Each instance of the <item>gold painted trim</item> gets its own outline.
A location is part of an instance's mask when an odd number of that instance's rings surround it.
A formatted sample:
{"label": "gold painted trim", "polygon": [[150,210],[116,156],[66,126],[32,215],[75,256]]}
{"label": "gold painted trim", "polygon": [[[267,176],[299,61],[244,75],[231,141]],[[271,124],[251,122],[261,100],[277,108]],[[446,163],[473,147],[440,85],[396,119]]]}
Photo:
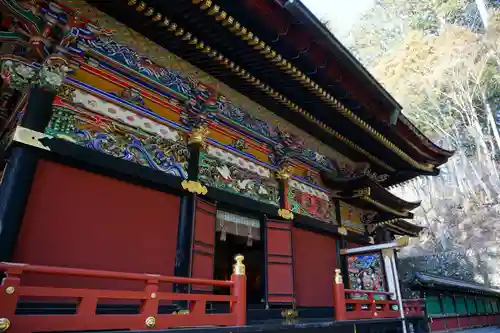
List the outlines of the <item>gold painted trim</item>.
{"label": "gold painted trim", "polygon": [[[240,23],[230,16],[229,17],[231,23],[222,25],[227,27],[229,31],[236,35],[253,47],[260,50],[272,62],[283,71],[294,77],[294,79],[300,81],[303,86],[322,99],[323,101],[332,106],[344,116],[349,119],[368,133],[411,165],[419,169],[426,171],[433,171],[433,165],[429,163],[425,164],[417,162],[393,143],[363,120],[349,109],[347,108],[313,80],[301,71],[262,41],[253,33],[244,27],[240,29]],[[192,4],[199,5],[203,11],[211,6],[213,8],[204,13],[213,16],[213,11],[219,12],[222,8],[211,1],[206,1],[192,0]]]}
{"label": "gold painted trim", "polygon": [[[264,83],[250,74],[244,69],[234,63],[219,52],[211,48],[187,31],[183,30],[183,35],[178,34],[177,36],[183,41],[187,33],[190,35],[189,44],[196,45],[196,48],[201,49],[211,57],[219,61],[223,65],[245,80],[290,109],[303,115],[308,120],[321,128],[353,149],[364,155],[370,160],[392,173],[395,169],[357,145],[334,130],[321,121],[312,116],[311,114],[276,91],[268,85]],[[160,24],[169,31],[174,32],[180,29],[178,25],[172,22],[166,17],[160,13],[156,13],[164,16],[164,21]],[[232,27],[236,29],[240,24],[236,22]],[[157,15],[151,15],[150,18],[155,18]],[[207,52],[208,47],[210,51]]]}
{"label": "gold painted trim", "polygon": [[381,222],[376,224],[377,228],[379,226],[386,226],[395,230],[403,232],[413,236],[418,236],[419,233],[417,232],[412,232],[406,229],[399,226],[396,226],[394,223],[400,220],[399,218],[395,218],[387,221]]}
{"label": "gold painted trim", "polygon": [[392,224],[387,225],[387,228],[391,229],[405,233],[414,237],[418,236],[418,233],[410,231],[395,225],[391,223]]}
{"label": "gold painted trim", "polygon": [[370,203],[384,211],[395,214],[395,215],[403,217],[407,217],[409,216],[409,212],[401,212],[396,210],[377,201],[367,196],[363,197],[361,199],[369,203]]}

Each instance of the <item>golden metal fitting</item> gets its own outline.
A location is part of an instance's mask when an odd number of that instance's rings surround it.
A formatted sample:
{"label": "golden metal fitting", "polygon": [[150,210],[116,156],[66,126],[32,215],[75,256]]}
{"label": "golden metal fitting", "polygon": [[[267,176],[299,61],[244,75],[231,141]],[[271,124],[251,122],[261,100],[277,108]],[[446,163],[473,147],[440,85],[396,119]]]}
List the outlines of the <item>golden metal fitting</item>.
{"label": "golden metal fitting", "polygon": [[209,128],[205,126],[200,126],[202,127],[194,128],[189,136],[188,144],[196,144],[205,145],[205,141],[209,134]]}
{"label": "golden metal fitting", "polygon": [[234,259],[236,262],[233,266],[233,273],[236,275],[246,275],[245,269],[245,265],[243,264],[244,258],[244,256],[240,254],[239,254],[235,256]]}
{"label": "golden metal fitting", "polygon": [[278,215],[284,219],[289,220],[293,220],[294,218],[294,213],[286,209],[279,209],[278,211]]}
{"label": "golden metal fitting", "polygon": [[340,226],[338,229],[338,233],[341,235],[346,236],[348,232],[347,231],[347,230],[344,226]]}
{"label": "golden metal fitting", "polygon": [[205,195],[208,193],[208,189],[202,184],[200,182],[188,180],[184,180],[180,183],[183,189],[189,191],[187,192],[195,193],[201,195]]}
{"label": "golden metal fitting", "polygon": [[334,281],[335,279],[335,284],[343,284],[343,279],[341,274],[341,270],[339,269],[335,269],[335,274]]}
{"label": "golden metal fitting", "polygon": [[10,321],[6,318],[0,318],[0,332],[4,332],[8,330],[10,326]]}
{"label": "golden metal fitting", "polygon": [[145,321],[145,324],[147,328],[154,328],[156,325],[156,318],[152,316],[148,317]]}

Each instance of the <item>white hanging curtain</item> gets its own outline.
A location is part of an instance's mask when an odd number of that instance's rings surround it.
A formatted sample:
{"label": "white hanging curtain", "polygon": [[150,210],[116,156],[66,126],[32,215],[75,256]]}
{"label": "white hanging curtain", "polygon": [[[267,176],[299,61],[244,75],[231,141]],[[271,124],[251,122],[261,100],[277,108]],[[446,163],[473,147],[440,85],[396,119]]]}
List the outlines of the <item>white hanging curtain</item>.
{"label": "white hanging curtain", "polygon": [[[224,211],[218,210],[216,216],[217,222],[216,227],[216,231],[221,232],[222,235],[229,234],[246,237],[252,240],[260,240],[260,220]],[[222,241],[224,237],[221,236]]]}

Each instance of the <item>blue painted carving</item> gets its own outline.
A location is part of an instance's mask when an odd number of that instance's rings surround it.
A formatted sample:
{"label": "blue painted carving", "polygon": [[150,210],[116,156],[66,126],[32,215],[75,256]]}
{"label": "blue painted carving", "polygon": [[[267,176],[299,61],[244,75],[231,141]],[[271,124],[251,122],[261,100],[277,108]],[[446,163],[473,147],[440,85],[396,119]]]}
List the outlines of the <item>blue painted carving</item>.
{"label": "blue painted carving", "polygon": [[[146,136],[142,133],[134,133],[132,128],[125,134],[108,130],[118,125],[112,122],[95,124],[91,117],[84,114],[77,113],[67,108],[60,106],[54,106],[54,112],[49,124],[46,129],[45,133],[103,153],[173,175],[187,179],[187,162],[189,154],[185,141],[174,141],[152,136]],[[122,125],[122,130],[126,129]]]}
{"label": "blue painted carving", "polygon": [[86,39],[82,38],[79,40],[94,51],[98,52],[107,57],[120,63],[146,77],[178,93],[185,98],[189,98],[192,93],[189,84],[178,74],[173,71],[163,68],[155,64],[149,59],[140,55],[125,45],[119,44],[107,37],[98,37],[94,39]]}
{"label": "blue painted carving", "polygon": [[199,128],[206,125],[208,118],[212,117],[217,113],[216,98],[216,93],[210,90],[205,86],[200,84],[195,74],[188,76],[188,82],[192,92],[189,99],[186,104],[186,107],[182,110],[181,117],[181,122],[189,128]]}
{"label": "blue painted carving", "polygon": [[187,101],[181,117],[182,123],[190,128],[195,128],[203,125],[217,113],[222,117],[254,133],[262,139],[268,142],[270,149],[270,161],[276,166],[282,165],[287,159],[296,158],[310,162],[314,166],[337,171],[338,167],[334,161],[303,146],[301,139],[283,131],[266,121],[253,117],[245,110],[235,105],[220,94],[215,101],[215,94],[197,81],[196,74],[186,79],[182,78],[178,73],[155,64],[149,59],[140,55],[127,46],[118,43],[110,38],[111,34],[109,30],[100,28],[88,21],[84,24],[78,15],[68,15],[57,10],[53,13],[65,28],[62,44],[70,50],[73,49],[78,54],[90,50],[110,59],[176,93]]}
{"label": "blue painted carving", "polygon": [[273,140],[278,140],[278,132],[276,128],[267,122],[253,117],[247,112],[241,108],[238,107],[231,102],[227,100],[224,96],[219,96],[217,102],[217,106],[221,115],[233,121],[239,125],[266,138]]}

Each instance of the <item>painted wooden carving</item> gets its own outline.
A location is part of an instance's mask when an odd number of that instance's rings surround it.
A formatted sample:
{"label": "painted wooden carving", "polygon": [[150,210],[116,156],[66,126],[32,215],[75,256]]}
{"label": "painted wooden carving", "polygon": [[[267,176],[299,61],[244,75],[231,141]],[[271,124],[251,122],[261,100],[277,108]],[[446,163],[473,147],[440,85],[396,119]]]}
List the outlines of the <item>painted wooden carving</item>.
{"label": "painted wooden carving", "polygon": [[341,201],[340,204],[341,217],[342,221],[342,225],[349,230],[357,233],[364,234],[365,232],[365,228],[362,222],[362,211],[348,204]]}
{"label": "painted wooden carving", "polygon": [[[370,253],[366,254],[349,256],[347,259],[348,263],[349,289],[360,290],[360,294],[354,294],[353,297],[361,299],[366,299],[368,298],[367,294],[363,294],[362,291],[386,291],[385,288],[383,265],[380,253]],[[374,295],[374,299],[386,299],[386,295]]]}
{"label": "painted wooden carving", "polygon": [[294,179],[290,179],[288,182],[287,191],[287,200],[290,210],[295,213],[321,220],[330,223],[336,224],[335,209],[334,204],[326,191],[320,189]]}
{"label": "painted wooden carving", "polygon": [[177,141],[181,140],[180,134],[175,130],[168,126],[159,117],[155,117],[149,110],[131,103],[123,98],[119,98],[115,96],[98,90],[94,88],[85,87],[72,80],[72,86],[67,85],[59,92],[59,96],[72,104],[77,105],[105,117],[121,122],[138,130],[142,130],[149,135],[158,136],[166,140]]}
{"label": "painted wooden carving", "polygon": [[[152,61],[138,54],[126,46],[117,43],[108,38],[95,37],[95,38],[83,38],[78,46],[84,49],[110,59],[126,67],[128,71],[152,81],[166,88],[182,99],[189,100],[186,105],[187,111],[193,110],[203,113],[197,102],[201,99],[210,100],[210,93],[202,86],[193,82],[192,77],[185,79],[175,72],[155,65]],[[265,141],[269,146],[281,150],[285,149],[293,150],[293,156],[310,162],[322,169],[337,170],[336,162],[304,146],[299,138],[281,130],[277,127],[263,120],[253,117],[245,110],[236,106],[223,96],[220,95],[214,102],[217,110],[212,110],[208,113],[220,118],[230,125],[243,128],[249,131],[258,138]],[[193,125],[193,121],[188,119],[190,117],[182,117],[184,125]],[[278,154],[272,154],[270,160],[275,160]],[[208,114],[201,118],[211,117]]]}
{"label": "painted wooden carving", "polygon": [[[104,77],[123,87],[123,91],[110,93],[93,88],[91,82],[83,83],[73,77],[66,79],[61,74],[55,85],[59,85],[65,80],[66,84],[59,94],[67,104],[59,100],[56,113],[47,131],[85,146],[186,178],[187,152],[184,139],[180,133],[204,126],[216,126],[227,127],[246,134],[251,141],[270,148],[265,150],[271,166],[239,153],[246,148],[238,142],[239,152],[230,152],[231,148],[221,149],[221,142],[213,142],[209,149],[201,154],[199,176],[205,184],[274,205],[279,206],[278,183],[271,170],[284,166],[293,160],[299,160],[316,170],[342,171],[337,162],[305,146],[301,137],[286,130],[282,126],[254,116],[250,111],[237,106],[227,98],[200,83],[195,72],[186,78],[169,68],[160,66],[127,45],[119,43],[112,37],[112,31],[104,29],[81,17],[78,12],[71,12],[56,4],[38,6],[41,14],[37,32],[43,34],[48,24],[56,23],[62,27],[62,33],[57,49],[61,54],[69,55],[86,75]],[[306,178],[297,183],[291,182],[285,194],[293,212],[331,223],[336,223],[333,203],[326,193]],[[157,107],[175,110],[170,122],[160,116],[161,110],[152,111],[152,99]],[[169,105],[156,103],[158,99],[168,100]],[[93,146],[96,137],[101,140],[99,146]]]}
{"label": "painted wooden carving", "polygon": [[76,107],[66,103],[57,98],[55,102],[53,115],[45,133],[52,136],[119,158],[126,160],[170,174],[183,178],[187,178],[187,165],[188,151],[184,140],[174,132],[167,138],[156,135],[150,135],[140,129],[132,127],[122,122],[116,121],[111,118],[98,115],[85,109]]}
{"label": "painted wooden carving", "polygon": [[213,145],[207,145],[207,152],[201,152],[200,156],[199,175],[200,180],[207,186],[214,187],[276,206],[279,206],[279,196],[278,183],[272,174],[270,170],[257,163],[236,155],[228,151]]}
{"label": "painted wooden carving", "polygon": [[[192,92],[188,82],[183,79],[180,75],[170,70],[158,66],[149,59],[140,55],[127,46],[119,44],[109,38],[103,38],[94,36],[94,38],[79,38],[79,47],[99,54],[123,65],[128,69],[143,77],[155,82],[159,85],[168,89],[178,97],[185,99],[189,98]],[[88,31],[84,31],[87,36],[91,36]]]}

